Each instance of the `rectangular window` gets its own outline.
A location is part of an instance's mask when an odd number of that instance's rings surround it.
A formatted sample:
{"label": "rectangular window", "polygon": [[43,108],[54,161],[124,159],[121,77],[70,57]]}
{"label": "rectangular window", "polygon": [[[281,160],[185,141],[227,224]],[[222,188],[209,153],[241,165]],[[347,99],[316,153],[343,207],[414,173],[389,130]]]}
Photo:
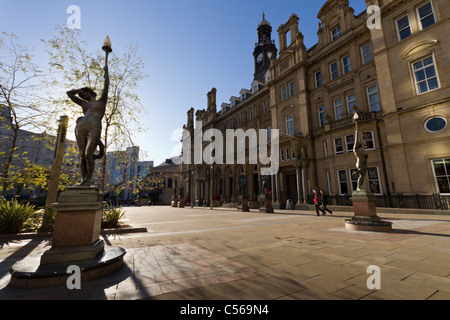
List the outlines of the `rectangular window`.
{"label": "rectangular window", "polygon": [[272,130],[271,126],[268,126],[267,129],[267,138],[268,142],[270,142],[272,137],[271,136],[271,128]]}
{"label": "rectangular window", "polygon": [[432,1],[430,1],[425,4],[417,9],[419,22],[420,29],[422,30],[434,24],[436,20],[435,19],[433,8],[431,2]]}
{"label": "rectangular window", "polygon": [[353,152],[354,142],[355,144],[355,138],[353,134],[345,137],[346,143],[346,147],[347,153],[349,153]]}
{"label": "rectangular window", "polygon": [[375,195],[381,195],[382,193],[378,169],[378,167],[369,167],[367,173],[368,180],[369,186],[370,191]]}
{"label": "rectangular window", "polygon": [[420,94],[437,89],[440,87],[433,56],[429,56],[421,60],[413,63],[412,64],[412,68],[413,70],[417,93]]}
{"label": "rectangular window", "polygon": [[362,132],[362,137],[363,145],[365,150],[374,150],[375,148],[375,146],[373,134],[372,130],[367,132]]}
{"label": "rectangular window", "polygon": [[284,151],[282,148],[280,151],[280,160],[283,161],[284,161]]}
{"label": "rectangular window", "polygon": [[319,71],[314,74],[315,81],[315,85],[317,89],[319,87],[322,86],[322,79],[321,72]]}
{"label": "rectangular window", "polygon": [[289,148],[286,148],[285,151],[286,161],[289,161],[290,159],[290,155]]}
{"label": "rectangular window", "polygon": [[331,32],[331,37],[332,41],[335,41],[337,39],[341,36],[341,29],[339,25],[338,26],[332,29]]}
{"label": "rectangular window", "polygon": [[336,138],[338,139],[334,139],[335,149],[335,155],[343,154],[343,143],[342,138]]}
{"label": "rectangular window", "polygon": [[343,118],[343,113],[342,99],[338,99],[334,101],[335,117],[336,120],[339,120]]}
{"label": "rectangular window", "polygon": [[356,173],[355,175],[352,173],[357,172],[357,169],[351,169],[349,170],[351,181],[351,191],[353,192],[357,190],[358,181],[359,177]]}
{"label": "rectangular window", "polygon": [[294,130],[293,117],[294,116],[290,115],[286,117],[286,132],[288,135],[292,135],[294,134]]}
{"label": "rectangular window", "polygon": [[438,193],[443,194],[450,194],[450,158],[446,158],[442,159],[432,160],[432,162],[434,177],[437,190]]}
{"label": "rectangular window", "polygon": [[324,106],[320,106],[318,109],[319,121],[319,126],[324,126],[326,122],[325,106],[324,108]]}
{"label": "rectangular window", "polygon": [[327,143],[325,140],[323,143],[324,152],[324,156],[325,158],[328,157],[328,152]]}
{"label": "rectangular window", "polygon": [[340,195],[344,195],[349,193],[347,180],[346,171],[347,170],[339,170],[337,171],[338,177],[339,189]]}
{"label": "rectangular window", "polygon": [[249,110],[249,120],[250,122],[253,118],[253,110],[251,107]]}
{"label": "rectangular window", "polygon": [[263,112],[264,114],[267,113],[268,109],[267,106],[267,102],[265,99],[263,102]]}
{"label": "rectangular window", "polygon": [[289,96],[291,97],[295,95],[295,85],[293,81],[289,83]]}
{"label": "rectangular window", "polygon": [[287,95],[286,86],[282,86],[281,89],[281,101],[285,101],[287,99]]}
{"label": "rectangular window", "polygon": [[411,31],[409,19],[408,15],[406,15],[401,18],[397,20],[396,19],[396,24],[398,35],[398,39],[401,40],[402,40],[410,36],[411,35]]}
{"label": "rectangular window", "polygon": [[356,107],[356,101],[355,94],[351,94],[347,96],[347,103],[348,113],[349,115],[353,115],[353,108]]}
{"label": "rectangular window", "polygon": [[347,56],[342,59],[343,71],[344,75],[345,74],[351,71],[352,70],[351,66],[351,62],[350,55]]}
{"label": "rectangular window", "polygon": [[330,64],[330,70],[331,80],[333,80],[337,78],[338,78],[339,75],[337,62],[333,62],[335,63]]}
{"label": "rectangular window", "polygon": [[380,103],[378,94],[378,90],[376,85],[374,85],[367,88],[367,93],[369,105],[369,108],[371,112],[377,112],[381,111]]}
{"label": "rectangular window", "polygon": [[370,43],[366,43],[368,44],[362,46],[361,48],[362,60],[363,64],[366,64],[372,61],[373,61],[372,50],[371,45]]}

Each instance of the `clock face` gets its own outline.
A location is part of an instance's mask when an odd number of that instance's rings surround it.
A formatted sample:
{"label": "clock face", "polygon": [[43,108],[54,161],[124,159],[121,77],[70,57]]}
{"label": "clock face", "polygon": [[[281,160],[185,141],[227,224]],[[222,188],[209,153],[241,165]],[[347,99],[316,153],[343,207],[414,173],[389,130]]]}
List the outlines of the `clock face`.
{"label": "clock face", "polygon": [[262,61],[263,57],[263,55],[261,52],[257,57],[257,61],[258,63]]}

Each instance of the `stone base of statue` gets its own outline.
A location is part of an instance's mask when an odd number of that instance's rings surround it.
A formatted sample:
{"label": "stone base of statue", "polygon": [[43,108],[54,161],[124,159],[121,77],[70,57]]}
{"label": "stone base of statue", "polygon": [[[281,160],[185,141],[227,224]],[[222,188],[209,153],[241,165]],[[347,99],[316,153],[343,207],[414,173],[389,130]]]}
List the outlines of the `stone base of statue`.
{"label": "stone base of statue", "polygon": [[248,197],[244,195],[245,196],[239,196],[238,199],[238,203],[240,203],[240,207],[238,204],[238,210],[242,211],[243,212],[248,212],[250,211],[248,201]]}
{"label": "stone base of statue", "polygon": [[171,205],[173,207],[177,207],[178,203],[178,197],[173,196],[172,198]]}
{"label": "stone base of statue", "polygon": [[354,217],[351,219],[345,220],[345,225],[346,229],[350,230],[369,231],[377,231],[384,232],[392,230],[392,223],[387,221],[383,221],[377,216],[376,209],[375,198],[370,191],[360,190],[356,190],[352,195],[352,199],[354,210]]}
{"label": "stone base of statue", "polygon": [[98,189],[89,187],[71,187],[61,194],[58,203],[53,204],[53,209],[57,212],[52,240],[52,247],[40,256],[27,258],[18,262],[11,267],[11,280],[10,284],[14,287],[25,288],[53,287],[64,285],[68,277],[67,268],[71,266],[79,266],[81,273],[81,279],[88,280],[100,277],[119,269],[123,264],[123,258],[126,252],[123,248],[105,246],[104,241],[100,239],[101,224],[104,202],[100,201]]}
{"label": "stone base of statue", "polygon": [[271,213],[275,213],[274,212],[272,205],[272,201],[269,195],[263,194],[261,194],[260,197],[260,205],[259,212]]}
{"label": "stone base of statue", "polygon": [[180,208],[184,208],[185,206],[185,200],[181,199],[180,200],[179,202],[178,200],[177,207]]}

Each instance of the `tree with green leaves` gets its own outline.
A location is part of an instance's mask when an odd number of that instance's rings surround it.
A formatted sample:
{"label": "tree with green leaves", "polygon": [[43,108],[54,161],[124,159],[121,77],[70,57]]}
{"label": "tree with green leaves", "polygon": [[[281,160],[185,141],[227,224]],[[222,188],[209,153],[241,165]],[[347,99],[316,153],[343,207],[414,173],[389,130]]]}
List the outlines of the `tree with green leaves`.
{"label": "tree with green leaves", "polygon": [[39,99],[40,81],[44,74],[33,61],[33,56],[27,48],[18,44],[16,35],[3,32],[0,36],[0,134],[1,141],[0,146],[0,186],[2,190],[2,197],[6,197],[8,191],[18,184],[22,187],[30,183],[30,179],[35,178],[38,184],[42,185],[42,178],[46,169],[28,158],[26,148],[29,139],[39,139],[36,135],[27,134],[27,130],[41,130],[46,111],[42,106]]}
{"label": "tree with green leaves", "polygon": [[[133,145],[133,136],[144,128],[141,120],[142,104],[136,92],[140,82],[146,78],[143,59],[139,57],[137,46],[131,44],[123,54],[118,54],[119,50],[115,48],[109,59],[109,72],[110,82],[108,102],[102,126],[103,130],[102,138],[105,149],[105,155],[102,161],[101,171],[99,184],[100,190],[104,192],[107,187],[107,151],[113,149],[119,150]],[[49,40],[42,40],[49,56],[50,70],[53,76],[49,83],[49,88],[58,88],[62,91],[57,94],[49,95],[49,104],[54,106],[51,112],[53,117],[62,114],[67,114],[70,118],[75,119],[80,115],[81,110],[73,105],[68,99],[65,92],[77,87],[88,87],[100,92],[103,81],[104,52],[99,49],[93,53],[89,52],[87,42],[81,39],[81,30],[56,27],[57,35]]]}

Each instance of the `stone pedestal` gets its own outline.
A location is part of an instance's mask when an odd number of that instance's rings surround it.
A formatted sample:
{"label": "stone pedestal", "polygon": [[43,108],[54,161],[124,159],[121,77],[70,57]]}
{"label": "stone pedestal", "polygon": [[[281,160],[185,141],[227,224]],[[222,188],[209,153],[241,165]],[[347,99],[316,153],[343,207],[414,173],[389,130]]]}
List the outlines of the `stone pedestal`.
{"label": "stone pedestal", "polygon": [[354,210],[354,217],[351,219],[345,220],[345,225],[346,229],[350,230],[371,231],[379,231],[383,232],[392,230],[392,223],[387,221],[383,221],[377,216],[376,209],[375,198],[370,191],[360,190],[356,190],[352,195],[352,199]]}
{"label": "stone pedestal", "polygon": [[246,196],[239,196],[239,199],[241,204],[240,208],[238,205],[238,211],[239,209],[243,212],[248,212],[250,211],[248,203],[248,197]]}
{"label": "stone pedestal", "polygon": [[263,194],[261,194],[260,199],[261,207],[260,205],[259,212],[272,213],[274,212],[272,205],[272,201],[269,195]]}
{"label": "stone pedestal", "polygon": [[102,276],[119,268],[123,265],[123,257],[126,253],[124,249],[113,247],[105,247],[104,241],[100,239],[101,224],[104,202],[100,201],[98,189],[89,187],[69,187],[60,197],[58,203],[53,204],[53,210],[57,211],[52,241],[52,247],[41,255],[39,259],[31,257],[15,264],[11,269],[11,285],[22,288],[28,288],[58,286],[64,284],[64,280],[67,276],[67,267],[71,265],[80,266],[83,279],[90,279]]}
{"label": "stone pedestal", "polygon": [[185,206],[185,201],[182,199],[180,199],[177,204],[177,207],[180,208],[184,208]]}

